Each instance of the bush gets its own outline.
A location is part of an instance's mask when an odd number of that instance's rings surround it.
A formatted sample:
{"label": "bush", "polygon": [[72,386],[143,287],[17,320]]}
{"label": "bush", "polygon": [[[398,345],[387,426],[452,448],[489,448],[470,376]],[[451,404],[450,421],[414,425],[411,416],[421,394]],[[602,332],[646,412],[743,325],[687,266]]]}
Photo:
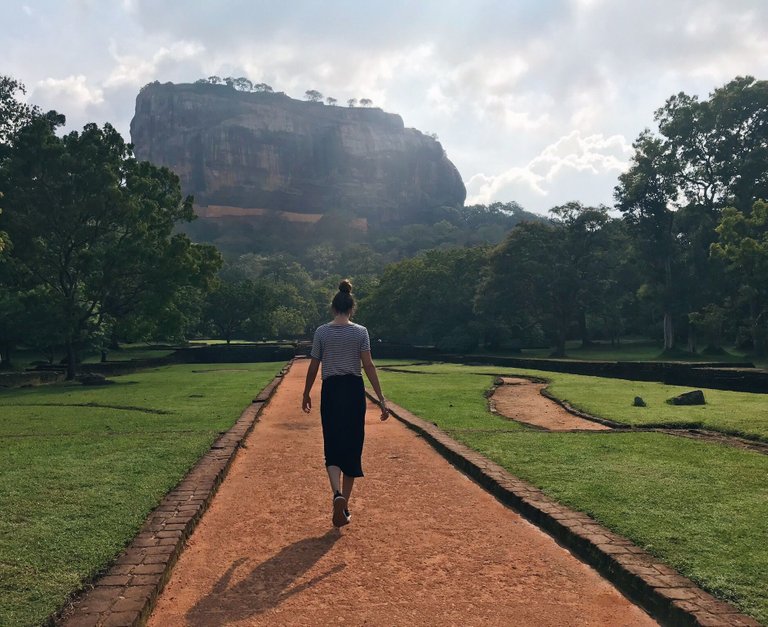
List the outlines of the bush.
{"label": "bush", "polygon": [[450,333],[439,340],[437,344],[438,349],[443,352],[464,354],[472,352],[477,346],[477,336],[465,327],[461,326],[453,329]]}

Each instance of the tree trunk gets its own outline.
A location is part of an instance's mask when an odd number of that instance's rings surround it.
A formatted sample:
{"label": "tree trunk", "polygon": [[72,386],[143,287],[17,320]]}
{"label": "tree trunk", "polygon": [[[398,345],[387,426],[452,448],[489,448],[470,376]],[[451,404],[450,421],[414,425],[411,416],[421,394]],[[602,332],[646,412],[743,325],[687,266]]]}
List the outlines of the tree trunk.
{"label": "tree trunk", "polygon": [[67,367],[67,371],[66,380],[72,380],[76,378],[77,372],[77,368],[74,344],[72,340],[68,339],[66,343]]}
{"label": "tree trunk", "polygon": [[106,349],[102,349],[101,352],[101,363],[106,363],[107,361],[107,351]]}
{"label": "tree trunk", "polygon": [[120,348],[119,343],[119,339],[116,330],[112,329],[110,336],[110,340],[108,346],[109,350],[119,350]]}
{"label": "tree trunk", "polygon": [[[767,342],[766,331],[763,322],[763,314],[766,312],[762,312],[757,315],[753,316],[752,331],[754,356],[761,357],[766,355]],[[758,311],[759,307],[753,307],[754,312]]]}
{"label": "tree trunk", "polygon": [[11,368],[11,360],[10,358],[11,348],[9,343],[3,343],[0,347],[0,368],[7,369]]}
{"label": "tree trunk", "polygon": [[582,343],[582,347],[586,347],[592,344],[589,338],[589,334],[586,319],[586,314],[584,310],[580,310],[578,316],[579,330]]}
{"label": "tree trunk", "polygon": [[557,326],[556,332],[555,345],[554,349],[551,355],[553,357],[565,357],[565,347],[567,331],[567,324],[563,321],[561,321]]}
{"label": "tree trunk", "polygon": [[663,326],[664,330],[664,351],[674,348],[674,329],[670,303],[672,290],[672,279],[671,258],[667,257],[665,261],[665,300],[669,301],[665,305]]}
{"label": "tree trunk", "polygon": [[689,325],[688,332],[688,339],[687,343],[688,347],[688,351],[691,353],[697,353],[697,346],[696,329],[691,325]]}
{"label": "tree trunk", "polygon": [[674,331],[672,315],[669,311],[665,311],[663,320],[664,340],[664,350],[671,350],[674,346]]}

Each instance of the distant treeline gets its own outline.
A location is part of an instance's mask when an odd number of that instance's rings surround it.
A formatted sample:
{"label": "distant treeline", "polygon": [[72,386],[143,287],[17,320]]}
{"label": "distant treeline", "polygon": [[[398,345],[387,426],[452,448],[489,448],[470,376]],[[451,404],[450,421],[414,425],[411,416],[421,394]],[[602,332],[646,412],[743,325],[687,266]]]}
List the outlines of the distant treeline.
{"label": "distant treeline", "polygon": [[236,222],[193,221],[192,199],[181,196],[178,179],[171,171],[135,160],[125,142],[111,126],[86,125],[82,132],[56,135],[64,116],[40,111],[16,98],[24,86],[9,77],[0,77],[0,298],[0,355],[6,367],[16,346],[33,348],[52,361],[64,353],[73,377],[79,352],[88,347],[107,349],[122,341],[169,340],[216,336],[227,340],[306,336],[328,316],[328,303],[341,276],[352,277],[360,304],[358,317],[378,339],[440,346],[450,352],[549,345],[563,355],[566,339],[617,341],[627,334],[663,339],[666,350],[719,350],[727,342],[764,354],[768,338],[768,85],[750,77],[736,78],[703,100],[678,93],[656,112],[657,131],[644,131],[636,141],[630,169],[618,178],[615,207],[587,207],[576,201],[552,209],[547,219],[525,212],[517,203],[424,209],[411,223],[375,224],[366,234],[349,228],[351,216],[330,210],[313,228],[300,231],[281,221],[263,229]]}
{"label": "distant treeline", "polygon": [[768,335],[768,82],[740,76],[712,93],[706,101],[681,93],[672,97],[656,112],[657,132],[646,130],[636,140],[630,169],[618,178],[614,218],[605,207],[585,207],[576,202],[552,209],[548,222],[528,222],[517,225],[497,247],[472,250],[436,251],[389,266],[364,304],[363,312],[372,327],[389,339],[439,344],[450,350],[550,343],[558,356],[564,353],[566,338],[580,338],[585,344],[595,338],[616,340],[626,333],[663,338],[665,351],[705,349],[716,354],[726,341],[764,356]]}

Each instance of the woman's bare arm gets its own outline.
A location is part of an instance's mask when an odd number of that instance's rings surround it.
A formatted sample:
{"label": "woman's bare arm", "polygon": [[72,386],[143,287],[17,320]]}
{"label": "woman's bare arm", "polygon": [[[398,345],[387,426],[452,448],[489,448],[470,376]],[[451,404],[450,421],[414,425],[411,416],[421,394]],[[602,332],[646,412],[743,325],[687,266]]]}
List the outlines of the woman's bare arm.
{"label": "woman's bare arm", "polygon": [[364,370],[378,398],[381,409],[381,420],[386,420],[389,414],[389,411],[386,405],[386,400],[381,389],[376,368],[372,360],[370,351],[361,352],[361,359]]}
{"label": "woman's bare arm", "polygon": [[310,395],[320,364],[320,359],[312,358],[307,372],[302,403],[302,408],[304,412],[309,413],[312,405]]}

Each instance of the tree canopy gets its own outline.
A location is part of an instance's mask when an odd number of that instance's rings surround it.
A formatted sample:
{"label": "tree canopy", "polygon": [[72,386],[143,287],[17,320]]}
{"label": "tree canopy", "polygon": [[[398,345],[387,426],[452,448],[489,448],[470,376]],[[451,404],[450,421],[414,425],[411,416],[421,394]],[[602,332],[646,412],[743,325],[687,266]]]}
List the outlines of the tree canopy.
{"label": "tree canopy", "polygon": [[0,216],[0,224],[14,243],[3,274],[4,288],[41,311],[39,318],[49,320],[67,351],[69,377],[75,374],[77,349],[96,335],[108,333],[117,320],[139,317],[159,323],[172,304],[177,291],[187,286],[206,289],[221,262],[218,254],[212,246],[193,244],[185,235],[172,233],[176,223],[193,219],[191,199],[181,197],[178,178],[170,170],[134,160],[129,147],[113,127],[87,124],[81,132],[70,132],[59,138],[55,132],[56,124],[50,117],[38,116],[16,131],[0,165],[0,183],[6,211]]}

